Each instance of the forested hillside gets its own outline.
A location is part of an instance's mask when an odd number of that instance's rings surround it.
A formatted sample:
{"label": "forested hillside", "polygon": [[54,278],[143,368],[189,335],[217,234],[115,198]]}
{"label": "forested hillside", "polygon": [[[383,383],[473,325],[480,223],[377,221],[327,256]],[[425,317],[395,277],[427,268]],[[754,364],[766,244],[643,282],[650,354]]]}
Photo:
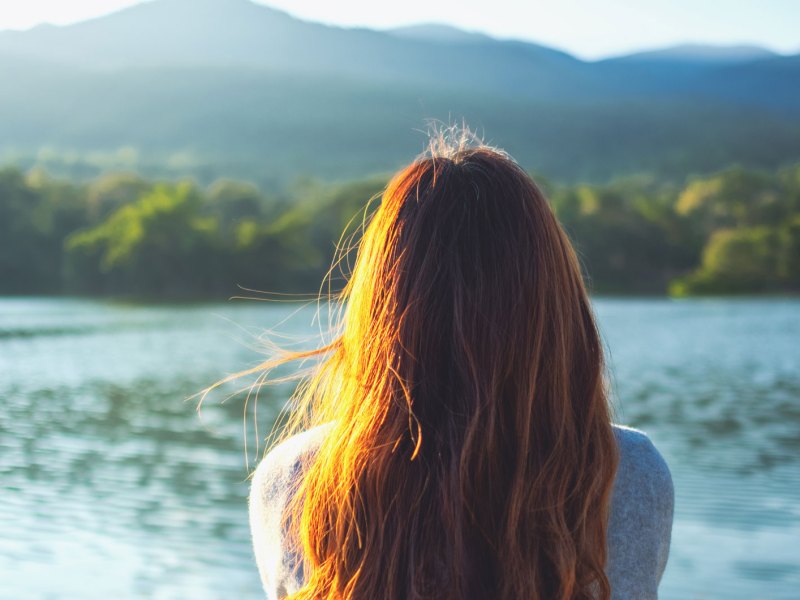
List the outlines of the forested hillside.
{"label": "forested hillside", "polygon": [[[190,182],[158,182],[127,174],[110,175],[82,185],[52,179],[39,170],[26,175],[15,168],[0,173],[0,293],[67,293],[162,298],[224,298],[239,293],[238,286],[274,292],[317,293],[338,247],[344,248],[343,231],[357,239],[368,201],[382,190],[386,180],[379,177],[342,184],[303,183],[279,194],[234,181],[221,181],[205,189]],[[674,294],[800,292],[800,168],[799,164],[770,173],[734,168],[678,185],[639,177],[610,184],[566,186],[544,183],[555,211],[576,244],[592,290],[601,293],[670,293]],[[337,290],[347,273],[334,269],[330,285]]]}
{"label": "forested hillside", "polygon": [[87,179],[112,170],[134,170],[151,177],[192,176],[207,184],[220,177],[248,179],[273,188],[305,175],[340,181],[392,170],[422,149],[427,119],[467,123],[510,152],[525,167],[564,182],[604,182],[620,176],[647,173],[675,181],[735,164],[770,169],[800,158],[800,58],[775,55],[759,48],[679,47],[590,63],[543,46],[433,27],[410,28],[387,32],[332,27],[303,21],[247,0],[154,0],[104,17],[64,27],[42,26],[23,32],[0,32],[0,162],[44,167],[53,174]]}

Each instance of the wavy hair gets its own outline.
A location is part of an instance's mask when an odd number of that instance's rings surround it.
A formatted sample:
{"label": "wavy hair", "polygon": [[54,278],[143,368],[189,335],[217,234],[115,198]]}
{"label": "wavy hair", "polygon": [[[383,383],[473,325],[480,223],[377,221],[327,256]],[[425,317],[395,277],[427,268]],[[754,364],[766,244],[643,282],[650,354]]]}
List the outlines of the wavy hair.
{"label": "wavy hair", "polygon": [[268,364],[317,355],[322,360],[294,398],[294,412],[281,437],[324,424],[330,429],[306,470],[285,518],[302,557],[306,582],[292,599],[609,599],[611,587],[605,574],[607,525],[611,491],[618,460],[604,378],[603,350],[574,250],[537,185],[507,154],[486,145],[453,145],[441,142],[391,179],[362,238],[353,272],[344,290],[340,334],[329,344],[312,352],[290,354]]}

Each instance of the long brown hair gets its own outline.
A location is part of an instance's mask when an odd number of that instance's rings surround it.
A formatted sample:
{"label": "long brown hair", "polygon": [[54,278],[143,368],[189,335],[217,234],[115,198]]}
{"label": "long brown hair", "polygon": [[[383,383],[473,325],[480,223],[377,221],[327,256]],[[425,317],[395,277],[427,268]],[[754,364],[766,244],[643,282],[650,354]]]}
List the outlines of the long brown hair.
{"label": "long brown hair", "polygon": [[608,509],[618,459],[604,383],[603,352],[576,256],[541,191],[527,174],[503,152],[484,146],[434,144],[431,151],[397,174],[389,184],[361,242],[352,276],[344,289],[341,333],[331,344],[310,353],[290,355],[282,360],[317,354],[324,359],[295,399],[295,412],[283,435],[326,423],[329,431],[306,471],[287,516],[304,561],[306,584],[292,599],[555,599],[610,598],[610,585],[604,573]]}

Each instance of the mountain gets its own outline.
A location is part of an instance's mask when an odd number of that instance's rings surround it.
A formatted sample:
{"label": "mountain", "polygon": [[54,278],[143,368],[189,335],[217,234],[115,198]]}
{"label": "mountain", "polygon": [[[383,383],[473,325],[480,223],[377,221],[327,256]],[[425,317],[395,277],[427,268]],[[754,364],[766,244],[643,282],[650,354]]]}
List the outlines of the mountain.
{"label": "mountain", "polygon": [[42,26],[23,32],[0,32],[0,81],[6,82],[0,98],[0,160],[42,165],[74,175],[89,175],[99,169],[129,167],[161,175],[191,174],[206,181],[225,174],[280,184],[304,173],[327,178],[344,178],[393,169],[422,149],[426,119],[467,122],[507,149],[525,166],[561,180],[599,180],[642,171],[672,177],[719,168],[733,162],[767,167],[800,157],[800,58],[773,55],[757,48],[685,46],[588,63],[561,51],[532,43],[504,40],[432,24],[385,31],[333,27],[305,21],[248,0],[152,0],[103,17],[64,27]]}
{"label": "mountain", "polygon": [[391,34],[403,38],[438,42],[443,43],[457,43],[484,42],[493,39],[485,34],[477,32],[468,32],[452,26],[435,23],[426,23],[424,24],[412,25],[393,28],[387,31]]}
{"label": "mountain", "polygon": [[667,62],[701,64],[731,64],[747,62],[778,57],[776,53],[762,47],[750,45],[738,45],[726,46],[695,44],[682,44],[671,47],[639,52],[620,57],[620,60],[628,61]]}
{"label": "mountain", "polygon": [[514,82],[507,75],[512,69],[529,70],[556,61],[561,67],[566,62],[578,63],[566,54],[530,44],[504,45],[486,37],[484,45],[465,52],[462,46],[441,46],[422,36],[393,35],[366,29],[346,29],[298,20],[283,12],[245,0],[151,0],[107,16],[66,27],[41,27],[25,32],[0,32],[0,56],[9,56],[94,69],[221,66],[254,67],[301,73],[339,74],[369,79],[396,80],[401,77],[434,83],[445,73],[449,82],[463,82],[471,80],[463,67],[469,65],[484,74],[501,71],[496,77],[507,85]]}

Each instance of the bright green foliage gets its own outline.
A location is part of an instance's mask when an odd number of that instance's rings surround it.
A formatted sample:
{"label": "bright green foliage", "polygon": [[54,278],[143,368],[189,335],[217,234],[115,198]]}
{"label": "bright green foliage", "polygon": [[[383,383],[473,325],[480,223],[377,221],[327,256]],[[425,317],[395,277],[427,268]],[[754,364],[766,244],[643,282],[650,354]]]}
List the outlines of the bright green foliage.
{"label": "bright green foliage", "polygon": [[[333,258],[339,235],[368,199],[383,187],[385,181],[381,178],[322,188],[316,185],[304,185],[293,190],[298,196],[282,203],[275,199],[266,200],[253,185],[227,181],[216,183],[205,195],[189,183],[156,185],[135,201],[120,207],[95,227],[77,232],[67,239],[65,248],[68,289],[85,293],[117,294],[176,297],[191,295],[236,294],[239,287],[275,291],[307,291],[323,279]],[[340,279],[332,285],[340,288]]]}
{"label": "bright green foliage", "polygon": [[694,237],[684,218],[674,212],[674,190],[646,180],[629,180],[598,188],[584,186],[555,190],[552,195],[552,204],[559,219],[572,238],[592,290],[599,292],[662,292],[671,278],[695,264],[701,242]]}
{"label": "bright green foliage", "polygon": [[[42,171],[0,170],[0,293],[70,293],[160,297],[226,297],[240,293],[239,287],[279,292],[318,292],[327,273],[332,290],[342,287],[354,257],[351,251],[386,182],[385,176],[332,185],[306,179],[267,195],[250,183],[222,180],[204,190],[191,183],[152,182],[133,174],[111,174],[83,185],[51,180]],[[689,182],[683,187],[645,177],[625,179],[601,186],[545,186],[555,212],[575,244],[592,292],[698,294],[800,292],[800,164],[769,173],[734,168]],[[338,248],[341,261],[331,269]]]}
{"label": "bright green foliage", "polygon": [[748,226],[759,224],[776,225],[782,221],[791,210],[791,205],[787,203],[784,189],[779,178],[765,173],[746,170],[740,167],[735,167],[709,178],[695,180],[689,184],[679,197],[676,209],[681,214],[695,217],[697,223],[705,227],[706,232],[725,227]]}
{"label": "bright green foliage", "polygon": [[123,172],[104,175],[93,181],[88,186],[85,200],[89,214],[93,222],[100,222],[118,209],[135,201],[153,188],[153,183],[136,174]]}
{"label": "bright green foliage", "polygon": [[160,184],[133,203],[121,207],[97,227],[76,233],[66,240],[68,275],[80,291],[176,295],[193,292],[210,292],[214,287],[213,263],[220,255],[217,241],[218,219],[201,215],[201,198],[199,193],[189,182],[175,185]]}
{"label": "bright green foliage", "polygon": [[779,171],[776,175],[750,172],[736,167],[708,179],[693,181],[678,198],[677,211],[691,218],[694,227],[708,235],[700,266],[691,273],[672,282],[670,290],[674,295],[701,294],[779,292],[800,292],[800,164]]}
{"label": "bright green foliage", "polygon": [[760,292],[779,288],[781,282],[778,273],[778,258],[781,251],[779,237],[774,229],[764,226],[754,228],[724,229],[715,232],[704,249],[701,267],[689,276],[673,285],[673,291],[677,294],[690,292],[699,293],[719,293]]}

